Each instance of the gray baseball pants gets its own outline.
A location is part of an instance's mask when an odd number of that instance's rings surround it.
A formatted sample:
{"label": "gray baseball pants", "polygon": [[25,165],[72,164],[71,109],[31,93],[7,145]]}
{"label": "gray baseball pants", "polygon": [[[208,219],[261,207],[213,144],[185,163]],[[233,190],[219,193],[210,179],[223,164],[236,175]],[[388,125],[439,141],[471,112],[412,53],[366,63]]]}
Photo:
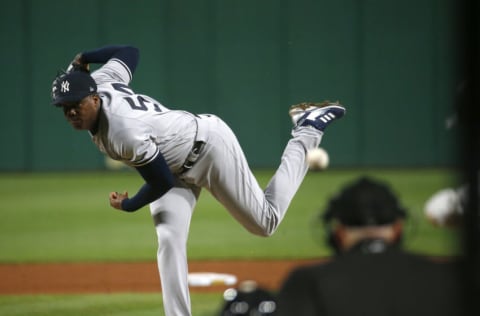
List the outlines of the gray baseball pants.
{"label": "gray baseball pants", "polygon": [[292,135],[282,155],[279,167],[264,190],[259,185],[250,168],[236,136],[221,119],[213,115],[202,115],[197,119],[198,125],[197,140],[205,141],[205,145],[193,167],[185,173],[178,176],[178,185],[149,205],[154,222],[158,239],[157,262],[161,280],[164,310],[166,316],[191,315],[188,281],[187,242],[191,218],[202,187],[206,188],[230,213],[242,226],[255,235],[268,236],[273,234],[282,220],[292,199],[304,178],[308,169],[306,158],[307,150],[318,147],[323,133],[309,127],[299,128],[292,131]]}

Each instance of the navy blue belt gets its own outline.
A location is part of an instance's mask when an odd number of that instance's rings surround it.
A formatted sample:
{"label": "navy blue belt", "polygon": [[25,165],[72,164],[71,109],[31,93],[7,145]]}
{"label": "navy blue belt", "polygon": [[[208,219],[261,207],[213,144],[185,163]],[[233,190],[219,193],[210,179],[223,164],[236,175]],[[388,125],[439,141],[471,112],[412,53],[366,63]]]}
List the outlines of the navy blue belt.
{"label": "navy blue belt", "polygon": [[196,141],[193,146],[184,163],[180,169],[179,174],[182,174],[186,172],[192,168],[198,159],[201,152],[205,144],[205,142],[201,141]]}

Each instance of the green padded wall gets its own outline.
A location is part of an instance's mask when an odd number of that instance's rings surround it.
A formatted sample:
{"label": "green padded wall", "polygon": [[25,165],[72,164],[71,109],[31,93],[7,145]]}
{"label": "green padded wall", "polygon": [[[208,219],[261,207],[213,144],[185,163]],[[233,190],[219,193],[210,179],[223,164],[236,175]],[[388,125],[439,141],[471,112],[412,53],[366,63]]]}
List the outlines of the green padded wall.
{"label": "green padded wall", "polygon": [[275,167],[290,134],[291,124],[287,113],[289,105],[303,101],[340,100],[348,109],[347,117],[327,129],[322,144],[330,153],[332,166],[345,167],[370,166],[446,166],[455,162],[454,132],[445,128],[445,120],[452,112],[456,84],[454,56],[454,0],[359,1],[355,0],[155,0],[110,0],[58,1],[24,0],[4,2],[0,17],[3,69],[0,87],[3,97],[0,121],[0,171],[86,170],[104,168],[104,159],[91,142],[88,133],[75,131],[66,123],[60,110],[50,105],[50,87],[57,70],[66,67],[77,52],[109,44],[133,44],[141,49],[141,60],[131,85],[135,90],[150,95],[169,107],[185,109],[197,113],[214,113],[225,119],[236,133],[253,168]]}

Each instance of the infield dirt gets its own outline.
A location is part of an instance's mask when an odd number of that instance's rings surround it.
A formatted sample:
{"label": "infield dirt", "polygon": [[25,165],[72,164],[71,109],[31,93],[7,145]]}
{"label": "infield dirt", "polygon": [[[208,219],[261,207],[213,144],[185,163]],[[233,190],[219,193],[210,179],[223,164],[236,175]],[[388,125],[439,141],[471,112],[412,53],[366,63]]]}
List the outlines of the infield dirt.
{"label": "infield dirt", "polygon": [[[41,294],[64,293],[99,293],[122,292],[160,292],[160,284],[156,262],[140,262],[138,263],[59,263],[37,264],[0,264],[0,294]],[[320,260],[291,260],[235,261],[231,260],[219,261],[189,261],[189,272],[203,272],[226,273],[235,275],[238,281],[253,280],[257,282],[259,286],[272,290],[278,289],[287,274],[296,266],[317,262]],[[217,285],[205,287],[191,287],[191,292],[209,292],[222,291],[231,286]]]}

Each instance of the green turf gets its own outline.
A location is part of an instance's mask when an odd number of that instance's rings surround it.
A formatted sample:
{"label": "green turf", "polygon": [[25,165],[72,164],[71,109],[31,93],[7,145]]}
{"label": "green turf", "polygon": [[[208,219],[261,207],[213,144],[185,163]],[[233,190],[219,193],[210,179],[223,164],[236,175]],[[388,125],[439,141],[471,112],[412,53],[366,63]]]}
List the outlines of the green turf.
{"label": "green turf", "polygon": [[[0,296],[0,316],[63,316],[67,315],[72,316],[114,316],[157,316],[163,314],[161,293],[136,293],[134,294],[99,294],[77,295],[33,295],[11,296]],[[218,293],[198,294],[194,293],[191,295],[192,307],[195,316],[209,316],[216,315],[222,304],[222,294]]]}
{"label": "green turf", "polygon": [[[108,206],[108,193],[112,190],[128,190],[133,193],[142,182],[134,172],[99,172],[84,173],[0,174],[0,196],[2,200],[0,227],[0,262],[116,261],[155,260],[156,238],[147,207],[133,214],[116,211]],[[434,255],[454,255],[459,253],[458,231],[432,227],[423,217],[422,210],[425,200],[435,191],[446,186],[455,185],[455,180],[450,170],[417,169],[413,170],[366,169],[360,170],[329,170],[319,173],[309,173],[293,201],[285,219],[277,232],[270,239],[252,236],[230,217],[226,211],[204,190],[192,220],[189,242],[189,259],[241,258],[302,258],[330,255],[323,241],[323,232],[317,219],[319,212],[331,196],[346,182],[365,174],[389,181],[402,198],[411,215],[408,222],[405,241],[408,248],[418,252]],[[0,296],[0,315],[17,316],[23,315],[36,316],[79,315],[102,316],[106,315],[135,316],[162,315],[161,293],[137,294],[47,295]],[[208,316],[215,315],[222,302],[221,293],[203,294],[192,293],[192,310],[196,316]],[[273,172],[268,170],[255,172],[261,184],[265,185]]]}
{"label": "green turf", "polygon": [[[156,238],[147,206],[136,213],[125,213],[110,208],[108,204],[108,193],[113,190],[127,190],[133,194],[141,184],[140,178],[133,172],[100,172],[96,173],[72,173],[0,174],[0,195],[2,200],[0,228],[0,262],[112,261],[155,260]],[[449,255],[458,253],[459,248],[456,244],[458,232],[451,230],[432,227],[423,217],[422,210],[425,200],[434,192],[442,187],[454,184],[452,173],[447,170],[416,169],[406,170],[373,169],[369,170],[329,170],[325,172],[308,174],[293,201],[284,221],[277,232],[270,239],[251,235],[237,223],[219,203],[215,201],[207,191],[203,191],[192,220],[188,251],[190,259],[235,258],[303,258],[330,254],[323,242],[322,228],[317,221],[318,213],[328,200],[345,182],[365,174],[389,181],[400,196],[411,213],[407,228],[406,245],[413,250],[434,255]],[[255,172],[261,184],[265,186],[273,172],[269,170]]]}

